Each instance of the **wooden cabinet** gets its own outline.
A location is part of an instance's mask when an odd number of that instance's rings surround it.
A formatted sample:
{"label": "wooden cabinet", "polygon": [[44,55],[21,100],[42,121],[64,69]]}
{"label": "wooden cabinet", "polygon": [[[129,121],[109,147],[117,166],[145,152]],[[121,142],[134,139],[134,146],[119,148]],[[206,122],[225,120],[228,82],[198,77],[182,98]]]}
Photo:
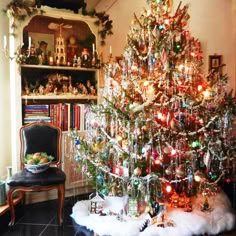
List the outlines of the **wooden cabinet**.
{"label": "wooden cabinet", "polygon": [[[27,107],[32,106],[36,107],[40,105],[49,107],[48,114],[49,118],[53,119],[50,112],[53,105],[64,104],[69,105],[70,109],[76,104],[84,104],[97,103],[100,92],[99,77],[99,70],[95,64],[92,64],[92,56],[98,50],[97,27],[94,23],[94,19],[87,16],[81,16],[70,11],[54,9],[47,7],[42,7],[43,15],[38,15],[28,18],[19,25],[15,33],[18,37],[11,37],[9,47],[11,56],[17,51],[18,57],[10,60],[10,73],[11,105],[12,121],[11,119],[12,137],[12,155],[13,171],[19,169],[19,130],[22,125],[26,123]],[[72,59],[80,57],[82,58],[85,48],[91,60],[89,64],[79,64],[73,65]],[[67,132],[63,132],[63,151],[65,157],[68,150],[68,139],[66,142]],[[40,47],[41,42],[46,42],[48,49],[41,54],[36,54],[36,50]],[[65,166],[65,170],[72,170],[67,166],[71,164],[64,160]],[[33,52],[36,60],[28,60]],[[75,127],[69,125],[65,131]],[[43,61],[41,56],[46,57],[47,61]],[[60,43],[64,44],[62,48],[61,47]],[[12,24],[11,18],[9,23]],[[72,41],[72,37],[76,42]]]}

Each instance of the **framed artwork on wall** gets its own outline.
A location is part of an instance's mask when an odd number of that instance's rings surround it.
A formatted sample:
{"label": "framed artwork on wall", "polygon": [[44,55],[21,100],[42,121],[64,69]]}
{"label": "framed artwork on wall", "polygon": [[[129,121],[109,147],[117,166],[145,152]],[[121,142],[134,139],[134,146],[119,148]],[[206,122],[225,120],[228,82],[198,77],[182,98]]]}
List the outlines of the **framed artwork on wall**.
{"label": "framed artwork on wall", "polygon": [[209,58],[209,72],[213,70],[218,71],[221,73],[222,73],[222,55],[210,55]]}
{"label": "framed artwork on wall", "polygon": [[46,49],[49,54],[53,54],[54,50],[55,50],[54,47],[54,34],[50,34],[40,33],[29,32],[29,35],[32,39],[32,43],[35,47],[36,49],[40,47],[40,43],[41,44],[45,42],[47,44],[47,48]]}

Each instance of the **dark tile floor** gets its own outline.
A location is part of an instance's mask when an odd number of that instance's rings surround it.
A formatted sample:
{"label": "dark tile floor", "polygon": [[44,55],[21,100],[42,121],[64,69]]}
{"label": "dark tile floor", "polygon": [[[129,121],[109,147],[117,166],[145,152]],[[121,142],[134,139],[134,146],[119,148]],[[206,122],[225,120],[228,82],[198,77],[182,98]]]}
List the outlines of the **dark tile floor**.
{"label": "dark tile floor", "polygon": [[[83,227],[74,224],[73,220],[70,216],[72,209],[73,205],[79,200],[88,199],[88,195],[82,195],[78,197],[73,197],[65,199],[64,216],[64,223],[62,227],[58,225],[57,212],[57,201],[51,201],[34,204],[23,206],[17,206],[17,218],[15,226],[11,230],[7,226],[10,218],[10,214],[4,217],[0,217],[0,236],[93,236],[94,234]],[[218,235],[219,236],[236,236],[236,231],[232,231],[234,232],[229,232]]]}
{"label": "dark tile floor", "polygon": [[[92,232],[87,231],[84,227],[80,227],[74,224],[73,219],[69,216],[72,212],[72,208],[76,201],[83,199],[88,199],[88,195],[81,195],[83,196],[68,198],[65,200],[64,211],[64,221],[63,226],[58,225],[57,210],[57,201],[50,201],[34,204],[22,206],[18,206],[17,213],[16,223],[14,227],[10,228],[7,225],[11,216],[5,216],[4,218],[0,217],[0,236],[88,236],[93,235]],[[5,227],[2,225],[5,224]]]}

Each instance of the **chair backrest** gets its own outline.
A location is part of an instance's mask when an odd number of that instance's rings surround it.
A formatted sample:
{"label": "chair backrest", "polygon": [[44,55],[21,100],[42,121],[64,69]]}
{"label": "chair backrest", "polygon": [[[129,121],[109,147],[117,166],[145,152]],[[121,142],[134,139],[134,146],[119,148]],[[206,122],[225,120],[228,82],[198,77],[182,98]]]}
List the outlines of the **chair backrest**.
{"label": "chair backrest", "polygon": [[52,161],[52,165],[57,166],[61,169],[61,129],[55,126],[50,123],[42,121],[37,121],[39,122],[35,122],[22,126],[20,130],[20,142],[21,146],[20,150],[21,168],[22,170],[24,166],[23,160],[24,161],[25,156],[28,154],[33,154],[37,152],[46,152],[48,156],[49,155],[53,156],[54,160]]}

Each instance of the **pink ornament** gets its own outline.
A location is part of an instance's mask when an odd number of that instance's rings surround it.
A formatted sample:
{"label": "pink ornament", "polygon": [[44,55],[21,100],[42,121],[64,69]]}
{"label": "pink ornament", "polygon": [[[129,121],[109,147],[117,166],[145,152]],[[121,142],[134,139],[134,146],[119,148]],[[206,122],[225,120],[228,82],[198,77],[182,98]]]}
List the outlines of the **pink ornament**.
{"label": "pink ornament", "polygon": [[91,124],[93,128],[98,128],[99,127],[99,123],[97,121],[93,120],[92,119]]}

